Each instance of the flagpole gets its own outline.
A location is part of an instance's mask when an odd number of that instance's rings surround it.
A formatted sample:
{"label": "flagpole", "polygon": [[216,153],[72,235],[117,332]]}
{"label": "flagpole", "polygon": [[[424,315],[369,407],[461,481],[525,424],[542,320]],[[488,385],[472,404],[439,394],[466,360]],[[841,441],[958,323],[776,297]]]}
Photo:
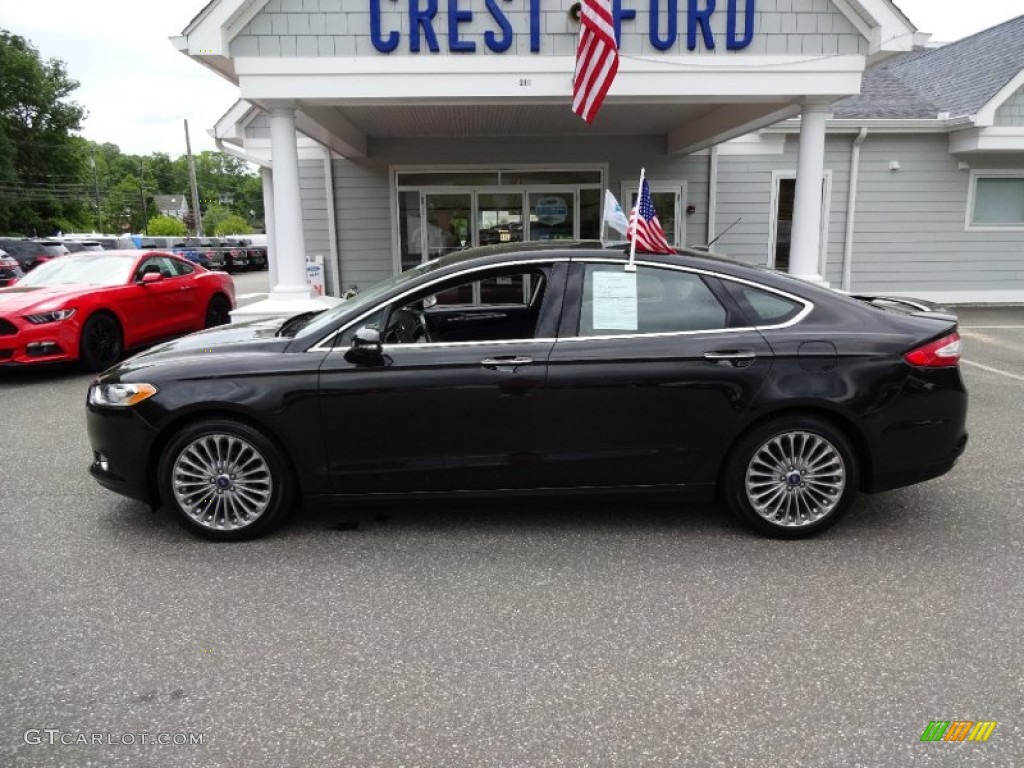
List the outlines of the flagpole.
{"label": "flagpole", "polygon": [[631,212],[630,221],[634,226],[629,259],[625,267],[626,272],[636,272],[635,258],[636,248],[636,231],[635,218],[637,215],[637,210],[640,204],[645,176],[645,168],[641,168],[641,173],[636,202]]}

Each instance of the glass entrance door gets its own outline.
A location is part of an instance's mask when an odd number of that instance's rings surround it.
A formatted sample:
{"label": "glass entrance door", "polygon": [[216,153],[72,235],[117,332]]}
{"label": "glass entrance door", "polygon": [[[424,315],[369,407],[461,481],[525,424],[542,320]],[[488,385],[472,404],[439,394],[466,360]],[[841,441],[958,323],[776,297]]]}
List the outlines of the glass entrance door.
{"label": "glass entrance door", "polygon": [[490,245],[499,243],[520,242],[524,240],[523,211],[523,193],[500,193],[482,192],[477,194],[477,233],[479,245]]}

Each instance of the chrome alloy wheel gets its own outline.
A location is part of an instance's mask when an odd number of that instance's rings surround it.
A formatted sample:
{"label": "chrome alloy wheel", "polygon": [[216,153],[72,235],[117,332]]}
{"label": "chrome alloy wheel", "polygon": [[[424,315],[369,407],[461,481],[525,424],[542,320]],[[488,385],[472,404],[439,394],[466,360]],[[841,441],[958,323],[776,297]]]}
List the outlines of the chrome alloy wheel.
{"label": "chrome alloy wheel", "polygon": [[773,525],[792,528],[804,527],[815,523],[830,514],[843,496],[847,480],[847,472],[842,456],[836,446],[821,436],[807,431],[792,431],[776,435],[761,445],[753,455],[748,465],[745,478],[747,499],[756,513]]}
{"label": "chrome alloy wheel", "polygon": [[171,481],[174,494],[181,509],[195,522],[207,529],[222,531],[238,530],[250,526],[266,512],[271,501],[274,487],[270,469],[264,456],[249,442],[235,435],[221,434],[206,434],[188,443],[177,456],[172,469]]}

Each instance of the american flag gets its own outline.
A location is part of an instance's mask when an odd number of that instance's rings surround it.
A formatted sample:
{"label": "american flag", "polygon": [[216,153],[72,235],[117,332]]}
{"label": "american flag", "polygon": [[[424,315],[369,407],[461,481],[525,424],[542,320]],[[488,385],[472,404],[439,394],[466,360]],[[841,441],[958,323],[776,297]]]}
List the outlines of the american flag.
{"label": "american flag", "polygon": [[592,123],[616,75],[618,67],[618,55],[610,0],[582,0],[580,36],[576,53],[576,69],[573,86],[573,111],[588,123]]}
{"label": "american flag", "polygon": [[631,213],[627,236],[630,241],[635,240],[638,249],[651,253],[675,253],[675,249],[669,244],[659,220],[653,204],[649,185],[646,179],[642,179],[640,195],[636,206]]}

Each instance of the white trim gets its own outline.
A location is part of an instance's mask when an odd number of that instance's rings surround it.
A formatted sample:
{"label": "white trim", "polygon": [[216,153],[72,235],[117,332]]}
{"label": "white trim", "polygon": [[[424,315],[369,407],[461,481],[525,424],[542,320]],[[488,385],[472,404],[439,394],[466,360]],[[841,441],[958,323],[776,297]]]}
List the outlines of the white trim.
{"label": "white trim", "polygon": [[[787,72],[813,73],[817,74],[863,72],[865,57],[857,54],[814,56],[803,55],[742,57],[726,57],[713,55],[621,56],[616,82],[624,75],[648,75],[652,73],[696,74],[741,73],[748,77],[767,70],[774,75]],[[239,57],[235,59],[238,75],[267,75],[282,77],[293,75],[437,75],[466,73],[468,60],[465,56],[409,56],[326,57]],[[502,56],[473,56],[472,72],[488,76],[554,73],[558,74],[573,73],[575,56]],[[756,89],[742,89],[741,92],[764,93]]]}
{"label": "white trim", "polygon": [[1016,178],[1024,181],[1024,169],[1013,170],[1009,169],[970,169],[969,182],[965,222],[965,232],[1024,232],[1024,218],[1020,223],[1000,225],[996,224],[987,224],[977,225],[973,223],[977,182],[978,178]]}
{"label": "white trim", "polygon": [[[340,106],[365,103],[476,104],[562,103],[569,98],[569,82],[576,60],[570,56],[524,57],[476,56],[468,72],[464,56],[419,57],[384,57],[292,58],[266,58],[242,57],[234,60],[242,99],[256,102],[279,99],[318,100],[323,105]],[[721,56],[661,57],[654,59],[624,59],[608,98],[610,103],[676,103],[682,98],[691,103],[707,103],[785,101],[799,96],[831,100],[859,93],[865,61],[864,56],[726,58]]]}
{"label": "white trim", "polygon": [[951,154],[962,154],[984,152],[1024,152],[1024,127],[990,127],[952,132],[949,138],[949,150]]}
{"label": "white trim", "polygon": [[[765,266],[775,269],[775,260],[780,179],[797,179],[797,170],[772,170],[772,183],[770,195],[769,212],[768,262]],[[833,175],[833,169],[825,169],[822,178],[823,189],[822,196],[821,226],[819,248],[819,274],[825,280],[827,266],[829,225]]]}
{"label": "white trim", "polygon": [[904,296],[915,298],[946,305],[993,304],[1024,304],[1024,289],[1008,289],[945,291],[927,291],[907,290],[901,289],[889,291]]}
{"label": "white trim", "polygon": [[1024,88],[1024,69],[1013,78],[991,99],[976,113],[975,123],[978,127],[985,128],[994,126],[997,110],[1018,91]]}
{"label": "white trim", "polygon": [[786,136],[778,132],[759,131],[759,132],[744,135],[717,145],[717,149],[720,156],[757,156],[780,155],[785,154]]}

